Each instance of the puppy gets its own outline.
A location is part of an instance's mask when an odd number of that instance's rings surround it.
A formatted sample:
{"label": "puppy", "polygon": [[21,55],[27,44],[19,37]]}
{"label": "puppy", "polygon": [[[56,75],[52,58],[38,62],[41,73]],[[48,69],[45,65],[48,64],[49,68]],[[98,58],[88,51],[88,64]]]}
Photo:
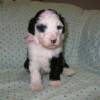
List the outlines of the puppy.
{"label": "puppy", "polygon": [[49,73],[50,85],[54,87],[58,87],[61,86],[60,76],[62,72],[66,74],[67,75],[71,75],[74,73],[72,69],[70,69],[68,65],[66,63],[63,56],[63,47],[64,35],[65,29],[64,18],[54,10],[50,9],[46,9],[48,10],[41,10],[36,14],[34,18],[32,18],[29,22],[28,28],[28,32],[29,32],[26,38],[26,40],[28,44],[28,55],[24,64],[25,69],[26,69],[30,72],[31,84],[31,89],[34,91],[41,91],[43,88],[42,81],[41,77],[44,72]]}

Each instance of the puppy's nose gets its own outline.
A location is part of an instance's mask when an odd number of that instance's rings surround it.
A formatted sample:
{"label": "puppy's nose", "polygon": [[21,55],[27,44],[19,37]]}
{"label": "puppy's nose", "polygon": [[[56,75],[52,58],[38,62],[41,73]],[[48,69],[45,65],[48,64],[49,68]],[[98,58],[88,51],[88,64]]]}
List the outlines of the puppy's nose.
{"label": "puppy's nose", "polygon": [[55,39],[50,41],[52,42],[50,43],[55,44],[57,40]]}

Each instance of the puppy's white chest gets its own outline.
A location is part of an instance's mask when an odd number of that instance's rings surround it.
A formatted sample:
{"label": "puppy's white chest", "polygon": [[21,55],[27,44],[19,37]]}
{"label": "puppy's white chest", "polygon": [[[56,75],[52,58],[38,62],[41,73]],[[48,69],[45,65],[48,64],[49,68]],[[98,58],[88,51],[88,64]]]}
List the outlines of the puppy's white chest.
{"label": "puppy's white chest", "polygon": [[39,45],[31,44],[29,47],[29,57],[32,62],[33,62],[34,66],[32,67],[35,67],[39,69],[43,69],[45,72],[49,72],[50,70],[50,66],[49,68],[50,64],[50,59],[55,56],[56,56],[60,53],[62,49],[60,48],[58,48],[54,50],[49,50]]}
{"label": "puppy's white chest", "polygon": [[29,57],[32,62],[34,66],[33,67],[37,69],[43,69],[44,71],[49,72],[50,70],[49,65],[50,67],[49,62],[49,60],[52,56],[52,52],[48,50],[46,50],[46,49],[41,47],[41,46],[33,44],[32,43],[29,47],[28,52],[29,50]]}
{"label": "puppy's white chest", "polygon": [[50,70],[50,66],[49,68],[50,64],[49,61],[51,57],[51,52],[41,51],[41,54],[40,52],[39,58],[37,62],[40,63],[40,65],[39,63],[41,70],[42,68],[45,72],[49,72]]}

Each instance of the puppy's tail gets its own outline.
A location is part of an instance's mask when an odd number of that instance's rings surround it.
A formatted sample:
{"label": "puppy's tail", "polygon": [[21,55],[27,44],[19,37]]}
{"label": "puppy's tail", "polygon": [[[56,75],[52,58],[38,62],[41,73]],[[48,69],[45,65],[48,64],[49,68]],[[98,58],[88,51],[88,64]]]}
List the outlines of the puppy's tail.
{"label": "puppy's tail", "polygon": [[24,67],[29,73],[29,61],[28,56],[24,63]]}

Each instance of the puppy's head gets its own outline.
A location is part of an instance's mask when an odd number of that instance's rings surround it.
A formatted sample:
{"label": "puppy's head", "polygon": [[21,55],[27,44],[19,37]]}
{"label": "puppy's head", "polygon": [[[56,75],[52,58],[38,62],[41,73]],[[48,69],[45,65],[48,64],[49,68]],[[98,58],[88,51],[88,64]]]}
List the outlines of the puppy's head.
{"label": "puppy's head", "polygon": [[29,23],[28,29],[29,33],[30,33],[36,37],[41,45],[46,48],[51,49],[57,48],[57,47],[61,46],[63,39],[64,33],[63,35],[65,28],[64,21],[63,17],[54,10],[50,9],[46,10],[42,10],[37,13],[34,18],[31,19]]}

